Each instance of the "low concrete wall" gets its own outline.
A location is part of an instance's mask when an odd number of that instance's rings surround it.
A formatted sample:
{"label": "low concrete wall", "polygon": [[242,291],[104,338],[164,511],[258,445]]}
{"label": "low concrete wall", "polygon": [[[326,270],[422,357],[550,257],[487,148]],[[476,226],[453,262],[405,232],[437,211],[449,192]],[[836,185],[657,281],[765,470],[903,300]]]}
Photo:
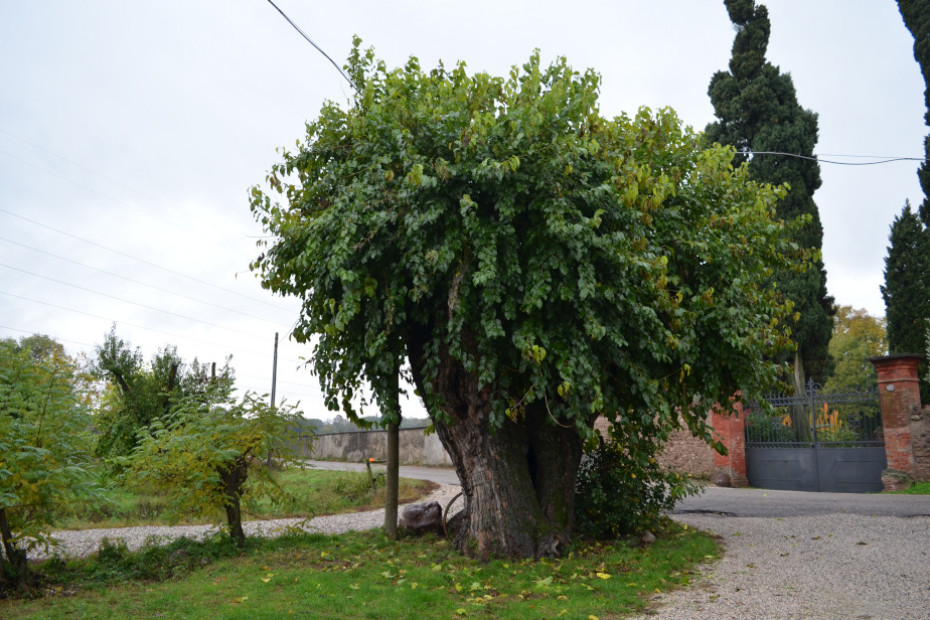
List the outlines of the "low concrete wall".
{"label": "low concrete wall", "polygon": [[[387,430],[325,434],[314,437],[309,442],[303,441],[301,447],[301,456],[305,458],[354,462],[361,462],[371,458],[385,460],[387,456]],[[399,433],[399,455],[401,464],[414,464],[451,466],[452,462],[436,434],[426,435],[422,429],[401,429]]]}

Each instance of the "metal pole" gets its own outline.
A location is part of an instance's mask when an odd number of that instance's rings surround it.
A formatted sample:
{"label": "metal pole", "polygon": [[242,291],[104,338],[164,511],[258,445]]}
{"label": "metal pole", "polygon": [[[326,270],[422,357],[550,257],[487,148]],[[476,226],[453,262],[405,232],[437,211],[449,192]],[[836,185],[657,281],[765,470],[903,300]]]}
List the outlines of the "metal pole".
{"label": "metal pole", "polygon": [[275,405],[276,387],[276,372],[277,368],[278,346],[278,331],[275,334],[274,346],[273,369],[271,392],[271,397],[270,404],[273,409]]}
{"label": "metal pole", "polygon": [[810,398],[810,406],[812,425],[812,438],[814,447],[818,447],[817,430],[818,417],[815,407],[814,393],[815,385],[813,379],[810,379],[808,387]]}
{"label": "metal pole", "polygon": [[[273,411],[275,406],[276,386],[276,375],[278,351],[278,331],[275,334],[274,349],[272,383],[271,389],[270,404]],[[270,448],[266,460],[266,466],[270,471],[272,464],[273,454]]]}

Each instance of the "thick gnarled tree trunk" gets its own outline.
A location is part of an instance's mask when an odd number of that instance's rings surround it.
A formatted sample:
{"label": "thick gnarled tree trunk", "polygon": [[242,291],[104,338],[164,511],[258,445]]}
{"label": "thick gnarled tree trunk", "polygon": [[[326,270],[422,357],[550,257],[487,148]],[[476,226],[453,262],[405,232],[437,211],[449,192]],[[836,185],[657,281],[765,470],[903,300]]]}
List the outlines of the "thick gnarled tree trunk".
{"label": "thick gnarled tree trunk", "polygon": [[[490,427],[489,391],[479,389],[476,376],[466,372],[460,362],[441,351],[439,377],[431,387],[441,398],[441,408],[450,420],[432,418],[437,433],[452,460],[461,483],[465,502],[464,518],[456,536],[456,545],[465,552],[483,559],[495,556],[534,558],[557,555],[563,552],[571,540],[574,521],[574,491],[582,450],[582,441],[575,429],[562,427],[554,423],[541,402],[528,406],[520,422],[508,420],[497,430]],[[422,365],[415,349],[411,347],[411,362],[416,383],[422,382]]]}

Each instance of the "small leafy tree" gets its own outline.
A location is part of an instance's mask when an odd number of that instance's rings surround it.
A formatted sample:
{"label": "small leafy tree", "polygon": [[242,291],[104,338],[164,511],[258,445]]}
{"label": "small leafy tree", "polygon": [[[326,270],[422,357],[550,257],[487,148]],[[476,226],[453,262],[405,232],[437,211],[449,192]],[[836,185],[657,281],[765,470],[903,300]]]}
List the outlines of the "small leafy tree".
{"label": "small leafy tree", "polygon": [[132,349],[131,345],[117,336],[114,326],[96,351],[95,369],[98,377],[106,380],[108,384],[97,410],[95,425],[100,433],[96,449],[98,455],[108,457],[127,456],[138,444],[140,430],[146,429],[155,421],[168,415],[174,405],[186,396],[205,392],[208,385],[219,382],[227,386],[232,385],[233,373],[227,362],[217,374],[215,368],[199,363],[196,359],[188,366],[178,355],[175,347],[168,346],[160,350],[147,364],[140,349]]}
{"label": "small leafy tree", "polygon": [[825,391],[836,392],[871,389],[877,386],[877,375],[873,365],[869,362],[869,358],[881,356],[887,352],[888,347],[885,329],[885,319],[871,316],[864,310],[842,305],[837,307],[837,312],[829,348],[829,352],[835,363],[833,373],[824,386]]}
{"label": "small leafy tree", "polygon": [[232,400],[230,391],[221,387],[212,387],[203,394],[186,396],[172,408],[170,416],[154,420],[147,430],[141,432],[139,444],[130,455],[119,460],[124,467],[123,480],[130,486],[165,493],[169,499],[169,509],[176,518],[182,515],[214,516],[225,513],[228,533],[241,548],[245,538],[242,526],[242,503],[244,497],[268,497],[276,501],[284,497],[260,458],[273,450],[276,457],[285,458],[292,453],[297,441],[291,436],[296,427],[294,409],[288,406],[272,407],[263,399],[249,392],[238,401]]}
{"label": "small leafy tree", "polygon": [[88,434],[90,418],[82,407],[74,386],[75,365],[58,343],[42,337],[56,346],[31,347],[40,340],[23,339],[18,343],[9,339],[0,341],[0,538],[3,544],[0,559],[0,591],[24,583],[28,576],[27,553],[36,547],[46,547],[54,542],[48,535],[48,529],[65,503],[91,498],[97,494],[98,486],[91,469],[90,440]]}

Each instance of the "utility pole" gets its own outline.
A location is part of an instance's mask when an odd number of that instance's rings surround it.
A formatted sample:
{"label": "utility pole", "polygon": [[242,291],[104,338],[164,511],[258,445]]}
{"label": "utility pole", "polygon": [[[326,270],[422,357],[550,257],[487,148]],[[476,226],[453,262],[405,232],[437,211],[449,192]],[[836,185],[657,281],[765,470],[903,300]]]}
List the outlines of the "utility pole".
{"label": "utility pole", "polygon": [[[277,331],[275,334],[274,346],[273,363],[272,382],[270,400],[270,405],[273,410],[275,406],[276,386],[276,375],[278,351],[278,339],[279,335]],[[270,470],[272,465],[272,451],[269,447],[269,451],[266,458],[266,468]]]}
{"label": "utility pole", "polygon": [[275,405],[276,387],[276,376],[278,352],[278,339],[279,335],[277,331],[275,334],[274,346],[273,367],[271,394],[270,404],[273,409]]}

